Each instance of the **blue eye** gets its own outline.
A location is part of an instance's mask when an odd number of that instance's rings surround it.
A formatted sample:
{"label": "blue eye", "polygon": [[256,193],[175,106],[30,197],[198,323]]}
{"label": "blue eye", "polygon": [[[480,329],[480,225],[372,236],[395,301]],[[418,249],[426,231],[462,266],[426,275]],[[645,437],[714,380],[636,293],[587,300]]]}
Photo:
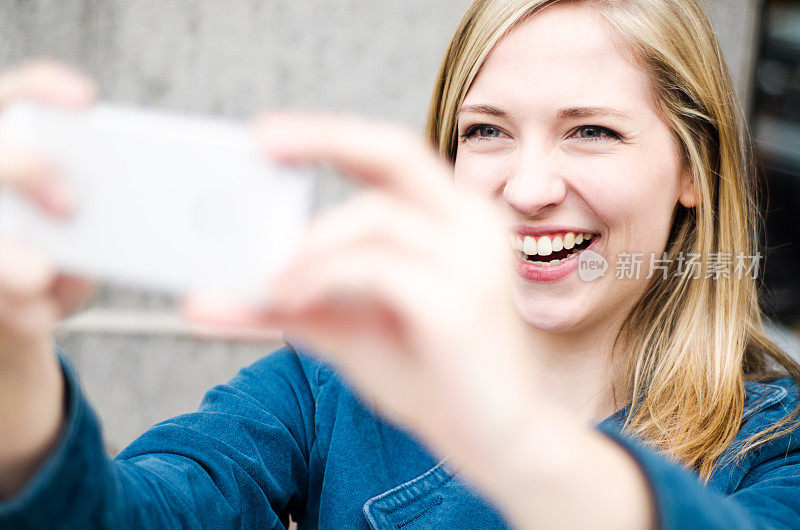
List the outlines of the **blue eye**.
{"label": "blue eye", "polygon": [[575,130],[575,134],[577,134],[579,139],[584,140],[593,141],[609,139],[620,140],[621,136],[613,130],[600,126],[588,125],[590,126],[583,126]]}
{"label": "blue eye", "polygon": [[488,124],[478,124],[471,127],[462,135],[462,139],[469,139],[477,136],[480,139],[498,138],[506,135],[498,128]]}

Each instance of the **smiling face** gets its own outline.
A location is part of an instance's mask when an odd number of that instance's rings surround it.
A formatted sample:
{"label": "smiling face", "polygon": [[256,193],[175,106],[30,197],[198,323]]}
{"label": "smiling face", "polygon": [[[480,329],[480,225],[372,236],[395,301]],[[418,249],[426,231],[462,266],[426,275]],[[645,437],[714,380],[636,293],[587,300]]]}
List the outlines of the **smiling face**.
{"label": "smiling face", "polygon": [[[499,201],[515,218],[511,239],[519,255],[515,303],[522,317],[536,329],[567,332],[597,328],[624,318],[641,295],[647,283],[651,255],[662,256],[677,203],[693,206],[693,191],[687,174],[683,172],[676,141],[658,112],[646,73],[617,47],[601,17],[582,5],[554,4],[528,19],[497,43],[468,92],[458,118],[459,139],[455,164],[456,186],[474,189]],[[588,246],[609,261],[606,276],[586,283],[578,275],[580,251]],[[617,279],[618,255],[642,253],[639,279]]]}

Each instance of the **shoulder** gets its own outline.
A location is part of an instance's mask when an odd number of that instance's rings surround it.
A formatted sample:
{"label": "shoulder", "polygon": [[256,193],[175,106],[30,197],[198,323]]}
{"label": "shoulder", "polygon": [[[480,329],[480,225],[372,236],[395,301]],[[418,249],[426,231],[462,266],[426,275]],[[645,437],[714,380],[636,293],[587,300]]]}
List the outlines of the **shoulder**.
{"label": "shoulder", "polygon": [[752,428],[761,429],[788,416],[800,404],[800,392],[796,381],[789,377],[770,379],[759,381],[749,381],[745,383],[746,396],[742,420],[742,429],[748,431]]}
{"label": "shoulder", "polygon": [[336,404],[343,399],[361,405],[360,401],[350,387],[339,375],[331,364],[321,359],[319,355],[307,349],[291,344],[287,344],[238,371],[236,376],[224,385],[219,385],[207,393],[204,405],[213,400],[214,396],[223,396],[229,402],[231,396],[251,401],[267,408],[285,407],[292,410],[300,407],[305,415],[311,415],[319,419],[320,413],[324,416],[335,415],[339,408]]}
{"label": "shoulder", "polygon": [[288,344],[266,355],[252,364],[241,369],[228,385],[244,389],[263,389],[265,385],[277,384],[283,386],[287,384],[294,387],[305,386],[313,390],[326,380],[332,368],[309,353],[294,346]]}
{"label": "shoulder", "polygon": [[[730,494],[747,490],[778,495],[777,490],[770,489],[773,485],[777,488],[791,488],[794,492],[800,485],[800,425],[797,416],[792,416],[800,401],[797,383],[789,377],[745,383],[746,398],[740,431],[734,441],[720,460],[712,480],[721,490]],[[752,437],[787,419],[786,423],[771,433],[759,444],[743,453]]]}
{"label": "shoulder", "polygon": [[797,383],[789,377],[784,378],[745,382],[746,396],[741,423],[740,430],[731,448],[735,450],[745,446],[752,437],[785,420],[789,420],[786,425],[776,431],[780,436],[769,437],[757,449],[751,457],[757,460],[789,451],[800,451],[800,428],[798,415],[792,416],[800,402],[800,398]]}
{"label": "shoulder", "polygon": [[[716,463],[709,485],[721,492],[729,495],[755,485],[762,487],[776,476],[796,475],[798,462],[800,458],[800,429],[795,418],[775,434],[753,448],[748,448],[753,437],[790,416],[800,402],[797,383],[789,377],[745,382],[746,397],[739,431],[736,437]],[[794,478],[790,482],[793,488],[798,487],[798,481]]]}
{"label": "shoulder", "polygon": [[240,369],[238,373],[226,383],[217,385],[207,391],[197,412],[229,412],[248,407],[254,407],[285,418],[298,415],[298,410],[302,416],[313,416],[322,372],[326,370],[326,366],[315,358],[297,351],[293,346],[286,345],[266,355],[255,362]]}
{"label": "shoulder", "polygon": [[[718,463],[716,480],[724,479],[724,489],[730,490],[743,487],[760,477],[764,470],[796,465],[797,460],[800,456],[800,427],[797,416],[790,418],[800,402],[797,383],[789,377],[783,378],[749,382],[745,383],[746,397],[740,430],[735,439]],[[755,447],[742,453],[742,449],[746,448],[753,437],[786,419],[791,419],[788,423],[770,435]]]}

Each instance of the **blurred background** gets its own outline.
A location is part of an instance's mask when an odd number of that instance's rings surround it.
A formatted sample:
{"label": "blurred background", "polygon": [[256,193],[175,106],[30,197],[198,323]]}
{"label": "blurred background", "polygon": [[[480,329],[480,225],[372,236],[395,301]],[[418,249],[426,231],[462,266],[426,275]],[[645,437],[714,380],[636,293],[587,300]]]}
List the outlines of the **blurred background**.
{"label": "blurred background", "polygon": [[[216,114],[244,120],[263,110],[278,107],[319,108],[356,112],[400,122],[421,130],[435,74],[448,39],[470,0],[83,0],[0,0],[0,69],[43,56],[75,64],[97,80],[101,99],[181,111]],[[195,409],[205,390],[232,377],[238,369],[282,345],[279,332],[268,334],[258,343],[210,341],[194,338],[173,312],[171,298],[114,286],[104,286],[90,308],[60,326],[57,343],[77,367],[85,388],[103,421],[108,449],[113,455],[154,422]],[[792,330],[800,325],[800,281],[794,274],[800,263],[800,248],[792,236],[800,218],[800,0],[706,0],[739,95],[753,123],[765,198],[767,253],[765,303],[776,323],[774,333],[788,350],[800,350]],[[322,194],[331,199],[347,192],[336,180],[325,179]]]}

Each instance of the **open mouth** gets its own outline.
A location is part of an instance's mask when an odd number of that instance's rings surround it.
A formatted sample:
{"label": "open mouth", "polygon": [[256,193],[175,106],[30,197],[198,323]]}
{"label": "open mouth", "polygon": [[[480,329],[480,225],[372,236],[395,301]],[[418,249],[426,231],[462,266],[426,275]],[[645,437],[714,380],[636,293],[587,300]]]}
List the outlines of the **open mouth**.
{"label": "open mouth", "polygon": [[571,259],[591,245],[594,240],[598,238],[600,234],[565,232],[563,233],[539,236],[529,236],[511,235],[511,243],[518,256],[533,265],[546,266],[553,266]]}

